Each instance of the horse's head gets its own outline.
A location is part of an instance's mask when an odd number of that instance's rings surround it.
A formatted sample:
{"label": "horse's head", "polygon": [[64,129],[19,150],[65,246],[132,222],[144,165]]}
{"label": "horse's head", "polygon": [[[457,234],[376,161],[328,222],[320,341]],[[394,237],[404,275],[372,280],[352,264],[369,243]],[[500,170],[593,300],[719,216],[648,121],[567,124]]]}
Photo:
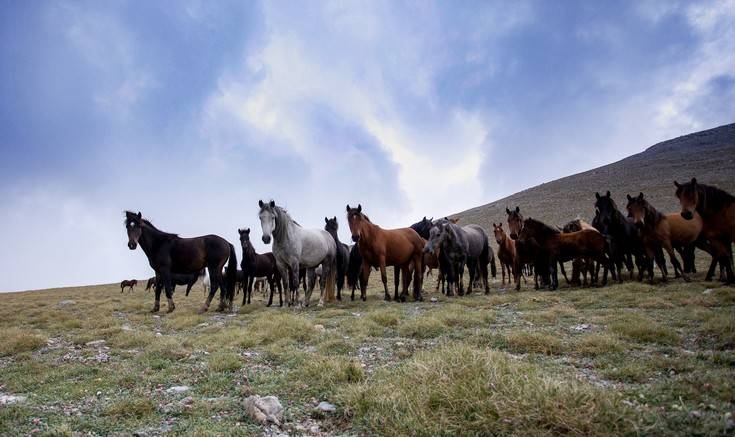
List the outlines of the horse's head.
{"label": "horse's head", "polygon": [[684,219],[691,220],[699,202],[699,191],[696,178],[692,178],[690,182],[680,184],[676,181],[673,182],[677,188],[675,193],[680,202],[682,208],[681,215]]}
{"label": "horse's head", "polygon": [[241,245],[244,250],[247,246],[251,245],[250,238],[250,228],[245,228],[247,229],[238,229],[239,237],[241,244]]}
{"label": "horse's head", "polygon": [[259,205],[260,209],[259,213],[259,217],[263,234],[262,237],[263,244],[270,244],[273,232],[275,231],[277,219],[276,205],[274,199],[267,203],[266,203],[259,199]]}
{"label": "horse's head", "polygon": [[452,225],[450,221],[446,219],[440,219],[437,223],[433,224],[429,231],[429,237],[425,245],[424,250],[425,253],[433,252],[440,247],[443,242],[451,238],[452,231],[451,226]]}
{"label": "horse's head", "polygon": [[335,215],[335,217],[331,218],[332,219],[325,217],[325,225],[324,229],[332,234],[336,234],[338,230],[338,224],[337,220]]}
{"label": "horse's head", "polygon": [[592,223],[593,227],[594,227],[603,234],[608,234],[608,228],[615,218],[618,211],[615,203],[611,196],[609,189],[605,195],[600,195],[597,191],[595,194],[596,198],[595,205],[595,216]]}
{"label": "horse's head", "polygon": [[353,242],[358,243],[362,235],[363,223],[368,220],[362,212],[361,204],[358,204],[358,208],[351,208],[349,204],[346,207],[348,224],[351,232]]}
{"label": "horse's head", "polygon": [[137,248],[138,242],[142,234],[142,215],[140,211],[137,214],[130,211],[126,211],[125,224],[128,237],[128,246],[130,250],[134,250]]}
{"label": "horse's head", "polygon": [[492,226],[493,224],[493,231],[495,240],[500,246],[506,237],[506,235],[502,227],[502,222],[497,224],[497,226],[493,221]]}
{"label": "horse's head", "polygon": [[433,224],[433,218],[427,219],[425,215],[422,220],[410,226],[413,229],[424,239],[428,239],[430,230]]}
{"label": "horse's head", "polygon": [[511,239],[517,239],[520,233],[523,226],[523,217],[520,213],[520,209],[518,206],[512,211],[506,207],[507,218],[510,234]]}
{"label": "horse's head", "polygon": [[628,212],[628,215],[632,220],[635,226],[639,228],[645,226],[648,213],[650,206],[646,199],[645,201],[642,191],[638,196],[634,197],[627,195],[628,202],[626,208]]}

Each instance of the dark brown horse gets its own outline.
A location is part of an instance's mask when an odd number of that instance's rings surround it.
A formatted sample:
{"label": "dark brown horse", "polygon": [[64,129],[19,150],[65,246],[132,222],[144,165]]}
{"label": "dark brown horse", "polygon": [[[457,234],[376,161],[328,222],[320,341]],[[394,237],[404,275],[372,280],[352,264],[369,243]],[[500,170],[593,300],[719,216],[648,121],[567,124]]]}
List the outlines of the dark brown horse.
{"label": "dark brown horse", "polygon": [[[595,275],[595,266],[593,261],[588,258],[577,258],[572,261],[572,278],[570,282],[573,285],[579,285],[586,286],[588,272],[590,277],[590,283],[597,283],[597,278]],[[565,233],[577,232],[584,229],[591,230],[598,232],[598,231],[583,219],[578,218],[569,222],[562,227],[562,232]],[[620,275],[617,279],[621,280]],[[580,282],[580,275],[582,279]]]}
{"label": "dark brown horse", "polygon": [[125,287],[129,287],[131,293],[132,292],[135,285],[136,286],[137,284],[137,280],[133,279],[134,280],[123,280],[120,284],[121,292],[122,294]]}
{"label": "dark brown horse", "polygon": [[395,295],[396,300],[406,301],[408,293],[410,267],[412,263],[414,268],[413,289],[413,296],[416,301],[424,300],[421,295],[422,279],[422,265],[424,241],[412,228],[403,228],[386,230],[372,223],[368,217],[362,213],[361,204],[356,208],[352,208],[347,204],[347,217],[353,241],[357,243],[362,259],[362,273],[360,282],[362,299],[366,301],[366,285],[370,274],[371,266],[379,267],[384,288],[385,300],[390,301],[390,296],[388,292],[386,266],[400,266],[403,282],[403,288],[401,296]]}
{"label": "dark brown horse", "polygon": [[147,292],[155,285],[156,281],[156,277],[154,276],[150,278],[149,278],[147,282],[147,284],[145,290]]}
{"label": "dark brown horse", "polygon": [[[218,288],[221,289],[218,311],[231,310],[235,289],[237,263],[234,247],[220,236],[209,235],[192,238],[182,238],[177,235],[161,231],[144,218],[140,212],[136,213],[125,211],[125,224],[129,241],[128,246],[130,250],[135,250],[139,243],[148,259],[150,265],[162,281],[168,302],[168,313],[174,310],[172,274],[196,274],[206,267],[210,272],[211,290],[199,312],[206,312]],[[157,312],[160,308],[160,299],[161,287],[156,287],[155,303],[152,312]],[[229,272],[227,279],[221,274],[226,263],[228,264]]]}
{"label": "dark brown horse", "polygon": [[[514,210],[506,209],[509,232],[511,239],[515,240],[516,254],[514,268],[514,279],[516,286],[516,291],[520,290],[520,280],[524,267],[528,268],[529,272],[533,271],[535,289],[539,289],[539,276],[541,279],[541,285],[549,284],[549,278],[548,255],[538,246],[533,246],[526,244],[518,244],[517,238],[523,226],[524,219],[518,206]],[[566,279],[566,274],[562,263],[561,270]]]}
{"label": "dark brown horse", "polygon": [[[607,283],[607,273],[611,266],[610,260],[605,252],[606,242],[605,237],[595,230],[582,230],[577,232],[563,233],[558,229],[531,218],[524,220],[517,242],[525,246],[537,247],[539,251],[547,255],[551,274],[550,290],[558,288],[557,264],[577,258],[589,258],[602,264],[604,269],[602,285]],[[616,279],[616,273],[611,269],[612,277]]]}
{"label": "dark brown horse", "polygon": [[243,293],[243,305],[251,303],[251,298],[254,282],[258,277],[265,277],[270,285],[270,297],[267,305],[271,307],[275,288],[277,288],[279,293],[279,306],[283,306],[282,286],[283,282],[280,272],[277,267],[275,258],[271,252],[260,254],[256,252],[250,240],[250,228],[243,229],[238,229],[243,255],[241,262],[241,266],[244,278],[245,285]]}
{"label": "dark brown horse", "polygon": [[667,281],[667,272],[665,262],[661,257],[656,257],[657,250],[662,249],[668,253],[676,274],[681,274],[685,281],[689,282],[689,277],[684,271],[675,254],[672,242],[672,228],[671,224],[665,215],[657,211],[644,197],[643,192],[634,198],[627,194],[628,202],[626,208],[638,230],[647,256],[647,269],[649,273],[649,281],[653,283],[653,264],[655,260],[661,271],[663,281]]}
{"label": "dark brown horse", "polygon": [[[198,278],[204,277],[204,269],[198,273],[194,274],[181,274],[171,273],[171,279],[173,286],[173,294],[175,291],[175,287],[178,285],[183,285],[187,286],[186,290],[185,295],[188,296],[192,287],[200,279]],[[146,289],[147,291],[151,285],[160,288],[164,287],[163,282],[161,279],[154,276],[148,280],[149,284]]]}
{"label": "dark brown horse", "polygon": [[689,182],[682,184],[674,182],[677,188],[676,195],[680,202],[682,209],[681,216],[688,220],[693,220],[695,211],[701,216],[703,223],[702,233],[705,239],[709,241],[713,258],[705,279],[710,281],[714,273],[714,268],[718,261],[724,266],[727,274],[727,283],[735,283],[735,278],[733,274],[732,255],[732,243],[735,239],[735,197],[725,191],[713,186],[698,183],[695,177]]}
{"label": "dark brown horse", "polygon": [[336,216],[331,219],[325,217],[325,230],[330,233],[335,241],[337,250],[336,259],[336,276],[337,300],[342,301],[341,292],[344,287],[348,268],[349,266],[349,247],[339,240],[338,231],[339,228]]}

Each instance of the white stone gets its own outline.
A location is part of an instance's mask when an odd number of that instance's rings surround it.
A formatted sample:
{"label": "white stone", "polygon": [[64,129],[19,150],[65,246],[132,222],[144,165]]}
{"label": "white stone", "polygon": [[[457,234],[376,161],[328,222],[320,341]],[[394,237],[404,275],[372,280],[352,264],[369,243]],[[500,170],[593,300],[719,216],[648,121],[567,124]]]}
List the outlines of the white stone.
{"label": "white stone", "polygon": [[272,423],[280,426],[283,416],[283,407],[277,397],[273,396],[269,396],[261,397],[257,395],[252,395],[245,399],[243,403],[246,414],[253,420],[261,424]]}
{"label": "white stone", "polygon": [[6,405],[23,402],[26,400],[26,396],[14,395],[6,395],[2,394],[4,395],[0,395],[0,405]]}
{"label": "white stone", "polygon": [[326,412],[332,412],[336,411],[336,406],[328,402],[324,401],[323,401],[318,404],[316,408],[321,411]]}
{"label": "white stone", "polygon": [[104,345],[106,342],[105,340],[99,339],[101,340],[96,340],[85,343],[86,346],[91,347],[95,347]]}
{"label": "white stone", "polygon": [[170,394],[182,393],[187,391],[190,390],[190,386],[172,386],[165,391]]}

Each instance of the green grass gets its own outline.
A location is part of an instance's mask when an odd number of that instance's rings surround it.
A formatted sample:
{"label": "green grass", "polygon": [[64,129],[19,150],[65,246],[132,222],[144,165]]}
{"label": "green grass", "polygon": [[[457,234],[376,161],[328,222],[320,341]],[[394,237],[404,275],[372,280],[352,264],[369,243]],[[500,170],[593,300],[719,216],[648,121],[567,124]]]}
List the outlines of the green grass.
{"label": "green grass", "polygon": [[[116,433],[173,434],[263,434],[265,429],[243,417],[242,399],[250,394],[276,395],[287,408],[282,432],[301,434],[296,426],[317,424],[325,434],[380,435],[542,435],[723,434],[726,414],[735,410],[735,289],[711,283],[674,281],[654,286],[632,282],[601,288],[573,289],[562,287],[558,292],[498,292],[498,283],[493,284],[491,293],[449,298],[430,292],[423,303],[382,302],[382,283],[372,280],[367,302],[328,303],[325,308],[265,308],[262,295],[255,296],[254,303],[230,315],[213,313],[196,314],[203,296],[198,286],[187,299],[177,294],[175,313],[150,315],[151,296],[139,292],[120,296],[116,285],[64,289],[0,295],[0,392],[25,396],[24,402],[0,408],[0,435],[30,434],[35,427],[50,435],[81,433],[106,435]],[[337,412],[326,414],[314,411],[315,403],[324,400],[336,404]],[[183,394],[167,392],[171,386],[189,386]],[[76,304],[57,305],[68,298]],[[97,339],[105,343],[86,346]]]}

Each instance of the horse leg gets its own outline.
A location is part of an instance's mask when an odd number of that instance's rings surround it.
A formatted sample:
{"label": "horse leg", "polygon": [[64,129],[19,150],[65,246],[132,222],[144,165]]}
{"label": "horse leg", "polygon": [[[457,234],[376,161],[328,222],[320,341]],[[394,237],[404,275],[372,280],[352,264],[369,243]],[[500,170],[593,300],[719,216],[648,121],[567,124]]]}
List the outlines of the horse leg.
{"label": "horse leg", "polygon": [[685,282],[690,282],[691,280],[688,275],[688,274],[684,272],[682,266],[678,260],[675,253],[670,241],[663,241],[663,247],[669,255],[672,264],[674,268],[675,273],[675,277],[678,277],[677,270],[681,275]]}
{"label": "horse leg", "polygon": [[[359,276],[361,298],[363,301],[367,301],[366,295],[368,279],[371,272],[371,266],[364,258],[362,262],[361,273]],[[386,294],[385,299],[390,301],[390,296]]]}
{"label": "horse leg", "polygon": [[[381,280],[383,284],[384,288],[385,301],[390,301],[390,296],[388,291],[387,278],[386,267],[385,262],[385,257],[381,256],[379,259],[379,267],[381,276]],[[395,300],[398,301],[398,290],[396,287],[395,294]]]}
{"label": "horse leg", "polygon": [[155,299],[153,308],[151,312],[154,313],[158,312],[160,308],[160,300],[161,292],[163,288],[163,274],[157,275],[157,279],[154,288]]}
{"label": "horse leg", "polygon": [[[413,291],[414,297],[414,301],[423,301],[422,291],[423,289],[423,277],[422,273],[423,265],[423,255],[420,255],[414,258],[414,286]],[[406,289],[408,286],[407,282]]]}
{"label": "horse leg", "polygon": [[[400,275],[402,272],[402,270],[400,266],[396,265],[395,267],[394,265],[394,295],[396,300],[398,299],[399,293]],[[405,283],[405,278],[404,281]]]}

